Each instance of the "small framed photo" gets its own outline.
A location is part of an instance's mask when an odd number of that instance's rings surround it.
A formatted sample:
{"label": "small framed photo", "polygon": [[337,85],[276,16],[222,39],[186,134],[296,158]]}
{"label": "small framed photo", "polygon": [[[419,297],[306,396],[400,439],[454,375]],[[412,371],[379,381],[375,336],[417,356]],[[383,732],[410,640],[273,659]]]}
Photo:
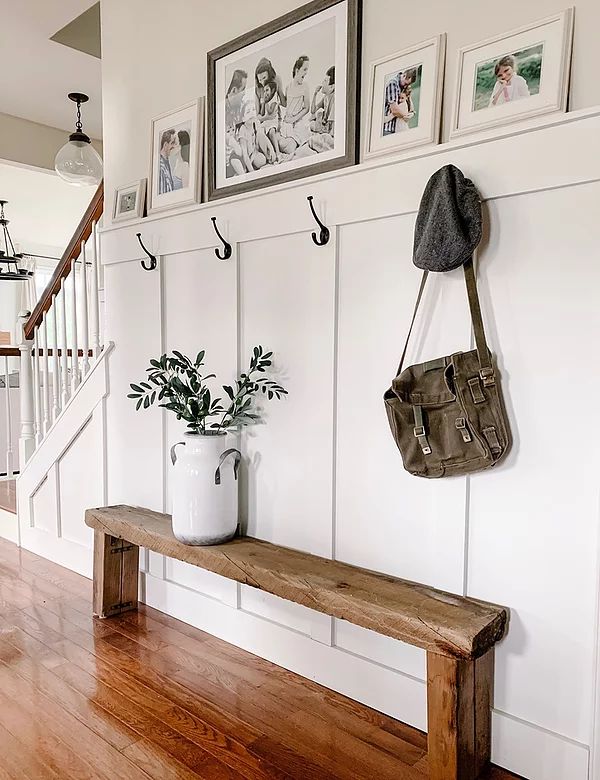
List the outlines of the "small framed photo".
{"label": "small framed photo", "polygon": [[567,107],[573,27],[574,8],[570,8],[554,16],[460,50],[454,113],[451,135],[454,136],[513,122],[547,113],[565,112]]}
{"label": "small framed photo", "polygon": [[202,161],[204,116],[204,98],[200,98],[178,109],[166,113],[152,120],[151,135],[151,162],[148,212],[150,213],[192,204],[198,201],[200,189]]}
{"label": "small framed photo", "polygon": [[446,36],[443,34],[372,63],[369,88],[369,112],[364,154],[365,159],[426,144],[439,143],[444,61]]}
{"label": "small framed photo", "polygon": [[117,188],[115,195],[113,214],[113,222],[118,222],[143,217],[145,205],[147,180],[145,178],[133,183]]}
{"label": "small framed photo", "polygon": [[208,53],[208,199],[212,200],[352,165],[358,161],[359,71],[360,0],[315,0]]}

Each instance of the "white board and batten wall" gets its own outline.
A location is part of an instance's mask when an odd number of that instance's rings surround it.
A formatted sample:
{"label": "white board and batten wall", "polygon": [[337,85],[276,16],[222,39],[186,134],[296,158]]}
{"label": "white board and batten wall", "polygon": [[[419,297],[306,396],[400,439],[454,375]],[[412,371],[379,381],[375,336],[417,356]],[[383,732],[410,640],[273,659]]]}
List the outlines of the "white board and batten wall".
{"label": "white board and batten wall", "polygon": [[[173,348],[192,353],[205,348],[207,367],[228,384],[257,342],[274,350],[276,375],[289,390],[289,398],[266,407],[266,423],[242,435],[245,464],[242,481],[242,517],[249,532],[264,539],[509,606],[511,627],[497,651],[493,743],[493,761],[533,780],[585,780],[594,741],[597,633],[600,412],[594,406],[600,374],[600,353],[593,347],[600,331],[600,271],[597,224],[600,195],[600,110],[575,113],[535,130],[445,147],[401,161],[385,161],[255,194],[103,230],[101,238],[105,274],[107,339],[116,343],[109,360],[110,391],[106,401],[107,502],[144,505],[160,511],[170,510],[168,447],[180,438],[183,426],[156,408],[140,414],[126,397],[129,383],[141,378],[150,358]],[[484,199],[486,230],[479,257],[481,297],[490,343],[497,354],[515,442],[507,461],[493,471],[467,477],[428,482],[406,474],[389,431],[381,397],[395,372],[421,275],[411,262],[413,225],[422,190],[433,170],[453,162],[475,181]],[[424,652],[151,553],[142,557],[144,598],[153,606],[418,727],[426,728]],[[471,346],[471,327],[461,271],[431,279],[408,358],[414,362]],[[312,194],[333,235],[327,247],[315,247],[306,195]],[[213,214],[234,246],[234,258],[221,263],[214,254]],[[160,258],[156,272],[143,271],[136,231]]]}

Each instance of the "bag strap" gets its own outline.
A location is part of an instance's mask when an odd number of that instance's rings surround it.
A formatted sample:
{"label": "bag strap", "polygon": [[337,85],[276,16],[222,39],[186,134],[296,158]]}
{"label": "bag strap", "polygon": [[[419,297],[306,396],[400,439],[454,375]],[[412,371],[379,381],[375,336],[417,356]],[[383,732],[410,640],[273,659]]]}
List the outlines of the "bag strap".
{"label": "bag strap", "polygon": [[399,365],[397,371],[398,376],[401,372],[406,355],[410,339],[416,319],[416,318],[423,294],[429,273],[429,271],[424,270],[422,277],[420,286],[411,322]]}
{"label": "bag strap", "polygon": [[[480,376],[485,387],[495,384],[494,372],[491,363],[490,353],[487,345],[472,258],[464,263],[463,268],[472,324],[474,332],[480,370]],[[422,299],[429,271],[425,270],[422,276],[421,282],[408,333],[396,375],[401,373],[420,304]]]}
{"label": "bag strap", "polygon": [[464,263],[463,268],[475,340],[476,347],[480,369],[480,375],[484,386],[495,385],[495,377],[491,362],[491,356],[487,345],[481,310],[472,258]]}

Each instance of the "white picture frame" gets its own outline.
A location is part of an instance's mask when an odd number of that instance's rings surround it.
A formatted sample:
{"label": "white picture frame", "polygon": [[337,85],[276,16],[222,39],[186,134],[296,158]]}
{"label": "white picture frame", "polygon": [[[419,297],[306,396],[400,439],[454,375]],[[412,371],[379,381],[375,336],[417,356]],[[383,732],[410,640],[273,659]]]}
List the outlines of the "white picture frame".
{"label": "white picture frame", "polygon": [[[150,172],[148,180],[148,213],[154,213],[198,203],[201,191],[201,173],[203,161],[204,137],[204,112],[205,98],[201,97],[174,110],[166,112],[152,119],[150,138]],[[189,139],[189,147],[186,151],[186,144],[181,144],[182,134],[186,134]],[[161,143],[165,135],[171,133],[169,145]],[[161,162],[161,156],[166,162],[166,167]],[[184,150],[189,158],[185,160]],[[168,155],[162,153],[166,150]]]}
{"label": "white picture frame", "polygon": [[[373,62],[370,67],[368,110],[363,156],[365,160],[390,154],[419,146],[437,144],[440,140],[441,114],[446,43],[446,34],[443,33]],[[385,121],[387,87],[390,81],[403,73],[414,73],[416,88],[411,84],[412,93],[404,103],[412,115],[408,120],[396,119]],[[418,99],[414,98],[414,92],[418,90]]]}
{"label": "white picture frame", "polygon": [[[450,135],[454,137],[490,128],[514,123],[544,114],[565,112],[567,107],[573,34],[574,8],[571,7],[557,14],[475,44],[464,47],[459,51],[453,117]],[[502,69],[514,74],[507,82]],[[512,60],[513,67],[506,63],[502,66],[502,60]],[[519,65],[526,76],[519,75]]]}
{"label": "white picture frame", "polygon": [[147,179],[144,178],[130,184],[118,187],[115,191],[112,222],[120,222],[144,217],[144,212],[146,195]]}

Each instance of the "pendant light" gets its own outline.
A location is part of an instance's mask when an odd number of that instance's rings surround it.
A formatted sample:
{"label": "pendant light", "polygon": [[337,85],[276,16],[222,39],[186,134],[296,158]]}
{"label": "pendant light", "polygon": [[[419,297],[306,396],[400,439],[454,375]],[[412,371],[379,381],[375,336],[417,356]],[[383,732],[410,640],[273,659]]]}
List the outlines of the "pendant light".
{"label": "pendant light", "polygon": [[89,100],[87,95],[80,93],[69,93],[68,98],[77,104],[77,119],[75,132],[69,136],[69,140],[58,152],[55,159],[55,169],[59,176],[70,184],[85,186],[86,185],[98,185],[102,179],[102,159],[93,147],[89,136],[83,132],[81,118],[81,104]]}
{"label": "pendant light", "polygon": [[20,280],[24,281],[33,276],[33,272],[24,268],[19,268],[19,261],[23,259],[23,253],[16,253],[13,243],[8,230],[9,220],[5,219],[4,208],[8,201],[0,199],[0,281],[15,280]]}

